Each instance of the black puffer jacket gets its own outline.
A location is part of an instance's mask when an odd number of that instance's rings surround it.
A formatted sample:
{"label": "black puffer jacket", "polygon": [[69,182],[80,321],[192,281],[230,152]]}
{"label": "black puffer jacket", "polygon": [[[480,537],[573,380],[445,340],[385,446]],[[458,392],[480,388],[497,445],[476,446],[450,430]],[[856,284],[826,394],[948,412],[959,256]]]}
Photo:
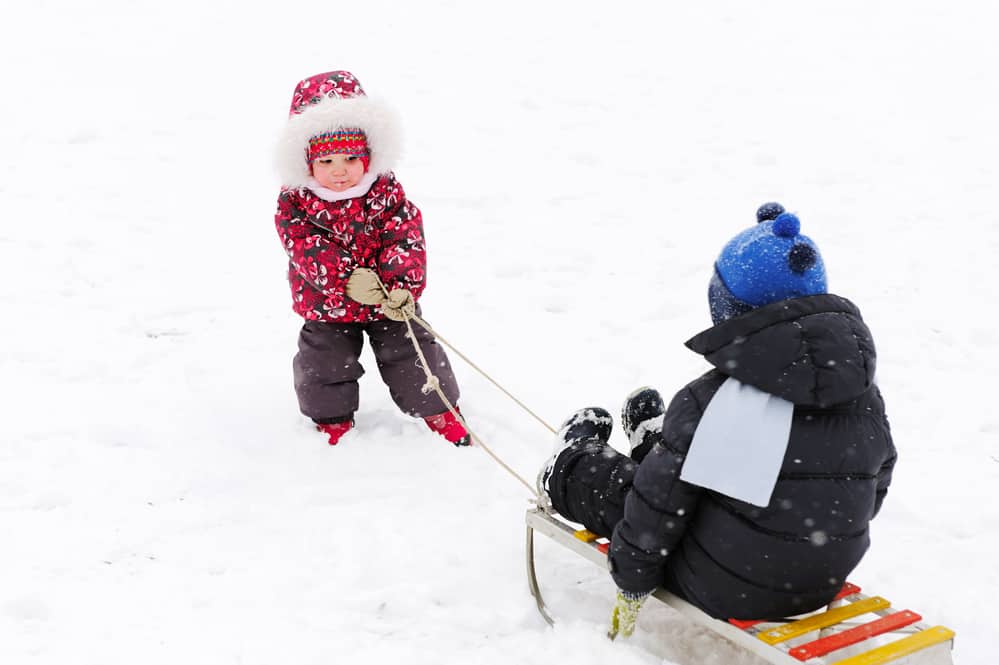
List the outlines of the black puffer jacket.
{"label": "black puffer jacket", "polygon": [[[872,338],[855,305],[836,295],[818,295],[777,302],[724,322],[694,337],[686,345],[717,367],[677,392],[666,412],[661,439],[641,462],[621,520],[614,531],[610,553],[611,571],[619,588],[639,593],[664,585],[717,618],[777,618],[812,610],[830,602],[869,547],[868,522],[877,514],[888,487],[896,456],[880,393],[874,384],[875,352]],[[699,420],[716,390],[730,376],[795,404],[789,444],[769,506],[760,508],[681,481],[679,475]],[[739,431],[732,431],[731,445],[739,446]]]}

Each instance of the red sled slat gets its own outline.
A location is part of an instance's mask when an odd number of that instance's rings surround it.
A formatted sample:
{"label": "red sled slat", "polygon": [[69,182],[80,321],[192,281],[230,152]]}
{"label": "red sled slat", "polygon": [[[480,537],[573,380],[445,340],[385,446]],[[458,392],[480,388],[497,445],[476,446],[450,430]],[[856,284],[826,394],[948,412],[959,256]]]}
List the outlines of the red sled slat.
{"label": "red sled slat", "polygon": [[908,626],[921,620],[922,616],[909,610],[904,610],[883,617],[871,622],[822,638],[800,645],[789,650],[790,655],[800,661],[806,661],[812,658],[823,656],[834,651],[860,642],[866,639]]}
{"label": "red sled slat", "polygon": [[834,597],[834,601],[839,600],[847,596],[855,594],[861,591],[860,587],[849,582],[846,582],[840,592]]}
{"label": "red sled slat", "polygon": [[728,622],[732,625],[742,630],[745,630],[749,628],[758,624],[763,623],[763,620],[746,620],[728,619]]}

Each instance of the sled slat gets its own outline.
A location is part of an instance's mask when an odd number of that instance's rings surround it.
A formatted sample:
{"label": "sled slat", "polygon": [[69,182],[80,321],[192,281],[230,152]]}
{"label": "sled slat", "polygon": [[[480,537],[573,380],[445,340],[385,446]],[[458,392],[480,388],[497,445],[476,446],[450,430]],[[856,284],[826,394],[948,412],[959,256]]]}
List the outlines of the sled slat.
{"label": "sled slat", "polygon": [[860,592],[862,588],[858,586],[849,582],[846,582],[838,594],[834,597],[834,601],[836,600],[840,600],[846,597]]}
{"label": "sled slat", "polygon": [[839,649],[855,644],[872,637],[896,630],[920,621],[922,617],[918,614],[909,610],[904,610],[878,619],[874,621],[789,649],[790,655],[802,661],[825,655]]}
{"label": "sled slat", "polygon": [[750,620],[728,619],[728,623],[740,629],[745,630],[759,624],[765,622],[762,620]]}
{"label": "sled slat", "polygon": [[890,607],[890,602],[883,598],[876,596],[830,610],[759,633],[757,637],[763,641],[772,645],[824,628],[840,623],[845,620],[877,610]]}
{"label": "sled slat", "polygon": [[951,630],[942,626],[936,626],[883,646],[837,662],[837,665],[878,665],[890,662],[937,644],[954,639],[955,633]]}
{"label": "sled slat", "polygon": [[[846,582],[841,589],[833,599],[833,601],[837,601],[849,596],[859,593],[862,588],[850,582]],[[744,630],[765,622],[765,620],[752,620],[728,619],[728,623],[740,629]]]}

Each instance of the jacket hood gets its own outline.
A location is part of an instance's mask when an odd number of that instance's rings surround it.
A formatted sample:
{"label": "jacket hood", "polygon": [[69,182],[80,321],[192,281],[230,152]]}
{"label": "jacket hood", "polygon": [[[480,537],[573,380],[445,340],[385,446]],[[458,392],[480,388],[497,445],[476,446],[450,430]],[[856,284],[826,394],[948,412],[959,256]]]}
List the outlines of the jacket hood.
{"label": "jacket hood", "polygon": [[785,300],[763,306],[701,332],[686,342],[686,346],[704,357],[722,373],[798,405],[823,408],[854,399],[869,389],[873,383],[876,366],[876,351],[870,331],[862,319],[858,308],[845,298],[830,293]]}
{"label": "jacket hood", "polygon": [[309,186],[310,171],[306,156],[310,138],[340,128],[359,128],[365,132],[371,156],[368,172],[376,175],[390,172],[396,165],[401,148],[400,122],[394,110],[383,101],[367,96],[357,79],[347,71],[333,71],[309,77],[298,83],[293,94],[289,118],[280,136],[276,150],[277,169],[283,186],[292,188]]}

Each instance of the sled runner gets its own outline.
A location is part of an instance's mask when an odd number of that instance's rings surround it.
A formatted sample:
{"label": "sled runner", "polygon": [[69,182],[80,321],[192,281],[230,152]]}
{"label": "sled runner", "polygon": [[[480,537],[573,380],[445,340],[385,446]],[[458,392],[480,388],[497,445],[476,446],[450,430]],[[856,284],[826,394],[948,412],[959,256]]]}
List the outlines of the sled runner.
{"label": "sled runner", "polygon": [[[818,611],[783,622],[730,620],[726,622],[712,618],[691,604],[662,589],[655,591],[652,597],[667,604],[695,623],[710,630],[774,665],[826,665],[834,662],[838,665],[878,665],[884,663],[917,665],[953,665],[951,653],[955,633],[946,627],[925,625],[920,614],[907,610],[897,610],[883,597],[864,595],[858,586],[847,583],[826,611]],[[554,622],[543,600],[538,584],[534,562],[534,532],[539,532],[598,565],[605,566],[609,542],[586,530],[577,530],[557,516],[540,509],[530,509],[526,513],[527,533],[526,547],[528,582],[540,613],[550,625]]]}

